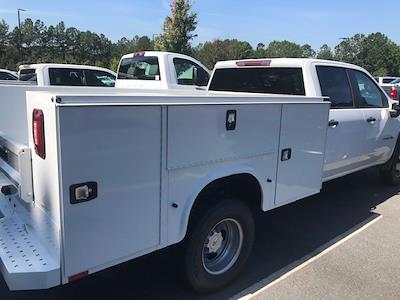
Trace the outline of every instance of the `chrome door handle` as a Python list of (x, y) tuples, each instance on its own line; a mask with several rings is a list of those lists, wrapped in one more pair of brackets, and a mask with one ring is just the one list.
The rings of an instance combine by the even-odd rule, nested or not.
[(377, 119), (373, 117), (369, 117), (367, 120), (368, 123), (374, 123), (376, 120)]

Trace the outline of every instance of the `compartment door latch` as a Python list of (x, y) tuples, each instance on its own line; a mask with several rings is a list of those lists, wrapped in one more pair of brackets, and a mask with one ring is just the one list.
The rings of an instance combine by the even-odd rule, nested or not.
[(281, 161), (286, 161), (291, 159), (292, 152), (291, 148), (286, 148), (288, 149), (283, 149), (281, 153)]
[(236, 119), (237, 111), (235, 110), (228, 110), (226, 114), (226, 130), (228, 131), (235, 130), (236, 128)]
[(70, 202), (71, 204), (75, 204), (83, 202), (86, 202), (94, 199), (97, 198), (97, 182), (84, 182), (86, 183), (82, 183), (71, 185), (70, 188)]

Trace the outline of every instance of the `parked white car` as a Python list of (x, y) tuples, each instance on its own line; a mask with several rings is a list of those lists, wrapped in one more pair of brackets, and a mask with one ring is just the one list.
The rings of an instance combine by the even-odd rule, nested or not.
[(15, 72), (8, 70), (4, 69), (0, 69), (0, 81), (17, 80), (18, 80), (18, 74)]
[(19, 80), (32, 83), (32, 82), (39, 86), (87, 86), (110, 87), (114, 87), (115, 83), (116, 75), (112, 70), (93, 66), (66, 64), (33, 64), (29, 65), (21, 65), (19, 68)]

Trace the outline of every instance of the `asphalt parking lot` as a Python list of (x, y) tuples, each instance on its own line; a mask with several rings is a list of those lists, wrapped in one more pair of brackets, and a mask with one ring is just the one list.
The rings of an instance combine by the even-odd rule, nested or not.
[(368, 298), (399, 299), (400, 289), (396, 278), (400, 278), (400, 196), (396, 196), (400, 188), (387, 187), (380, 182), (377, 170), (372, 169), (326, 183), (320, 194), (263, 214), (257, 218), (256, 244), (246, 270), (233, 284), (217, 293), (209, 295), (199, 295), (186, 288), (179, 274), (180, 256), (175, 246), (92, 275), (75, 283), (45, 291), (9, 292), (4, 280), (0, 278), (0, 299), (139, 299), (225, 299), (229, 298), (280, 299), (335, 299), (342, 298), (351, 299)]

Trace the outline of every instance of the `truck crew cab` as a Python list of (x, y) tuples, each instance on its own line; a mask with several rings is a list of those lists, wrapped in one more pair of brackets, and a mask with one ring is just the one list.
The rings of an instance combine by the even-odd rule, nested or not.
[(209, 84), (209, 91), (222, 91), (298, 95), (303, 95), (315, 97), (322, 97), (331, 102), (328, 127), (323, 180), (326, 181), (352, 173), (372, 166), (381, 165), (382, 175), (385, 181), (396, 184), (400, 182), (400, 164), (392, 162), (391, 158), (399, 162), (398, 153), (391, 157), (398, 142), (400, 123), (398, 117), (398, 103), (389, 98), (384, 91), (367, 71), (360, 67), (345, 63), (313, 59), (280, 58), (282, 59), (265, 59), (217, 62)]

